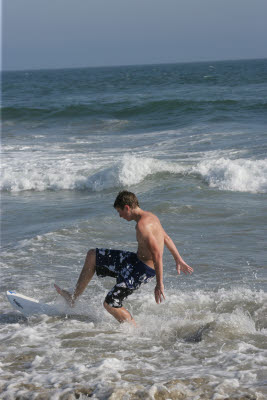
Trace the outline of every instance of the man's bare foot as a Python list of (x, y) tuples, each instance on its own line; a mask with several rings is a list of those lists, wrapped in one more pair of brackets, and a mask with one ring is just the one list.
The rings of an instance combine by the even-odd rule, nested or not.
[(54, 284), (54, 286), (56, 290), (66, 301), (69, 306), (72, 307), (74, 306), (74, 301), (73, 297), (70, 293), (65, 290), (60, 288), (58, 285)]

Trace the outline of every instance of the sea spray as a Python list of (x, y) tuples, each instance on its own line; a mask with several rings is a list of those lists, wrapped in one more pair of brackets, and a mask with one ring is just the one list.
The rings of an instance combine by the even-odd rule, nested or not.
[(207, 183), (212, 187), (216, 187), (222, 190), (227, 190), (240, 192), (261, 193), (267, 193), (267, 159), (261, 160), (237, 159), (232, 159), (220, 158), (218, 159), (207, 159), (202, 161), (195, 166), (193, 170), (202, 176)]

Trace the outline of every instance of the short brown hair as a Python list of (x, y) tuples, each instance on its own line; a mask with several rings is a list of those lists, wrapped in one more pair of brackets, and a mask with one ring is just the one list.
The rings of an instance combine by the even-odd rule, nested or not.
[(114, 204), (114, 208), (119, 208), (123, 210), (126, 204), (127, 205), (133, 209), (139, 207), (139, 202), (135, 194), (131, 192), (125, 190), (120, 192), (119, 193), (116, 198)]

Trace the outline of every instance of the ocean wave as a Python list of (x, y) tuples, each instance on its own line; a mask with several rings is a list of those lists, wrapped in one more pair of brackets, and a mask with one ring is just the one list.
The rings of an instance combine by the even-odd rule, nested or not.
[(107, 188), (119, 186), (127, 186), (136, 185), (140, 183), (150, 176), (160, 173), (168, 173), (173, 174), (182, 173), (186, 171), (185, 167), (172, 163), (150, 158), (141, 158), (134, 156), (125, 155), (120, 162), (113, 165), (113, 167), (102, 170), (89, 178), (90, 186), (95, 190), (101, 190)]
[(267, 102), (256, 102), (231, 99), (197, 100), (187, 99), (167, 98), (159, 100), (149, 99), (142, 101), (133, 98), (123, 101), (110, 101), (98, 103), (62, 104), (52, 106), (34, 107), (3, 107), (1, 110), (3, 121), (29, 120), (44, 119), (58, 119), (86, 117), (109, 118), (128, 118), (136, 116), (144, 115), (145, 118), (148, 115), (160, 113), (161, 116), (167, 113), (179, 112), (190, 113), (202, 112), (206, 110), (221, 111), (233, 111), (233, 108), (239, 111), (266, 111)]
[(48, 109), (40, 108), (20, 107), (4, 107), (1, 109), (1, 113), (3, 121), (18, 120), (27, 118), (29, 119), (33, 119), (47, 116), (47, 115), (51, 114), (52, 110)]
[(194, 165), (183, 165), (176, 162), (165, 161), (153, 158), (144, 157), (127, 154), (117, 160), (115, 158), (111, 161), (102, 159), (96, 160), (92, 164), (88, 159), (87, 155), (69, 155), (65, 158), (49, 157), (43, 156), (41, 152), (27, 153), (20, 159), (12, 158), (3, 163), (3, 172), (0, 187), (2, 191), (18, 192), (31, 190), (35, 191), (56, 190), (85, 190), (100, 191), (120, 187), (127, 187), (139, 184), (148, 178), (161, 179), (158, 174), (167, 174), (174, 175), (181, 174), (185, 176), (200, 177), (211, 187), (231, 191), (255, 193), (267, 193), (267, 160), (236, 159), (208, 157), (208, 154), (203, 153), (203, 159)]
[(45, 159), (41, 162), (39, 158), (28, 160), (5, 167), (1, 184), (1, 190), (6, 191), (15, 192), (31, 190), (35, 191), (56, 190), (86, 190), (99, 191), (115, 187), (136, 185), (148, 177), (160, 173), (167, 173), (174, 174), (186, 172), (186, 168), (180, 165), (151, 158), (142, 158), (130, 155), (124, 155), (120, 160), (96, 170), (91, 163), (87, 162), (82, 158), (73, 160), (68, 159), (64, 160), (57, 160)]
[(210, 187), (215, 187), (221, 190), (225, 190), (241, 192), (260, 193), (267, 193), (267, 159), (263, 160), (258, 160), (238, 159), (234, 160), (223, 158), (217, 159), (207, 159), (200, 162), (194, 167), (193, 166), (192, 171), (198, 174), (208, 183)]
[(39, 119), (56, 118), (63, 118), (67, 117), (71, 118), (89, 115), (94, 115), (96, 110), (94, 108), (87, 105), (68, 105), (66, 106), (62, 105), (62, 106), (46, 108), (44, 107), (36, 108), (38, 107), (6, 107), (2, 108), (2, 116), (3, 120), (31, 120)]

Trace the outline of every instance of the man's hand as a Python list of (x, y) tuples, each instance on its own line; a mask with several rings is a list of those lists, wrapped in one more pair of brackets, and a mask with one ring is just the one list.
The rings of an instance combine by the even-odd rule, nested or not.
[(161, 303), (163, 300), (164, 299), (165, 301), (164, 288), (163, 284), (158, 285), (158, 283), (155, 288), (155, 300), (157, 304)]
[(183, 261), (179, 261), (181, 262), (177, 262), (176, 266), (177, 272), (179, 275), (181, 270), (186, 274), (192, 274), (193, 270), (193, 268), (192, 268)]

